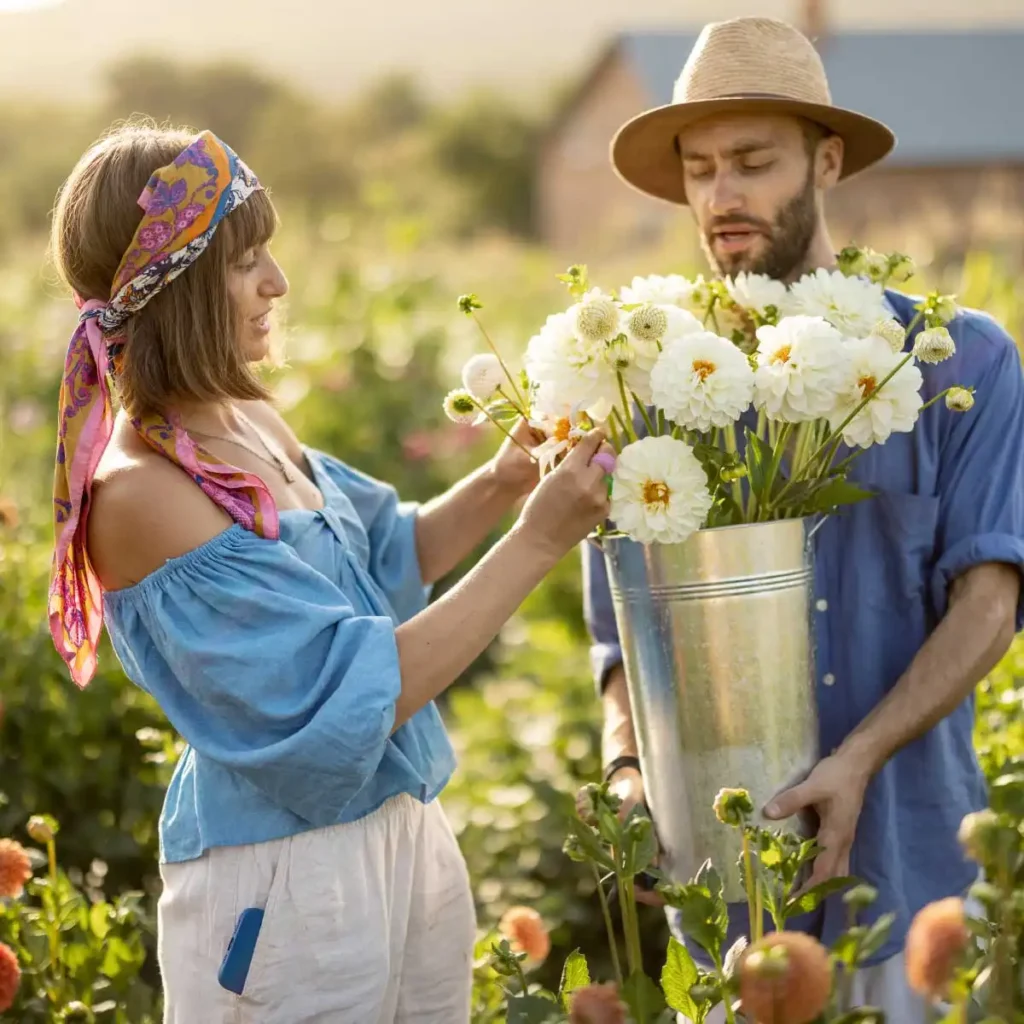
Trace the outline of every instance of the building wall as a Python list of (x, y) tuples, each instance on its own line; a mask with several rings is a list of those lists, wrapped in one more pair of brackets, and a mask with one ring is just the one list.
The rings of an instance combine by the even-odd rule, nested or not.
[[(608, 146), (616, 130), (628, 119), (653, 104), (626, 62), (614, 53), (599, 69), (560, 125), (556, 125), (540, 156), (537, 186), (538, 233), (555, 251), (571, 260), (596, 259), (605, 254), (655, 245), (689, 213), (635, 192), (612, 172)], [(1017, 264), (1024, 262), (1024, 165), (906, 168), (881, 165), (841, 184), (828, 199), (829, 222), (837, 246), (852, 242), (905, 251), (923, 262), (937, 255), (949, 258), (978, 247), (1007, 250)]]
[(884, 163), (840, 185), (828, 199), (829, 220), (837, 244), (846, 239), (862, 240), (878, 248), (899, 249), (923, 260), (935, 256), (954, 259), (973, 249), (982, 248), (1005, 252), (1019, 266), (1024, 258), (1024, 164), (913, 168), (886, 168)]
[(630, 189), (612, 171), (609, 156), (610, 143), (616, 131), (625, 121), (651, 105), (649, 96), (623, 60), (614, 54), (600, 69), (563, 122), (557, 126), (542, 149), (538, 169), (536, 217), (540, 234), (551, 247), (570, 258), (583, 258), (583, 250), (613, 239), (619, 244), (625, 237), (640, 242), (657, 239), (663, 229), (665, 216), (671, 209)]

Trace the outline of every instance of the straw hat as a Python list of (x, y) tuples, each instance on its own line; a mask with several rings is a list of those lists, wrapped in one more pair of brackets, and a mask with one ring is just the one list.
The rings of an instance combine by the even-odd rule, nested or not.
[(823, 65), (814, 45), (797, 29), (779, 20), (759, 17), (744, 17), (705, 25), (675, 85), (672, 103), (643, 113), (622, 126), (612, 142), (612, 162), (618, 175), (639, 191), (678, 204), (687, 204), (676, 139), (681, 131), (694, 122), (714, 114), (732, 112), (799, 115), (827, 127), (844, 139), (843, 178), (858, 172), (885, 157), (896, 143), (893, 131), (875, 119), (833, 105)]

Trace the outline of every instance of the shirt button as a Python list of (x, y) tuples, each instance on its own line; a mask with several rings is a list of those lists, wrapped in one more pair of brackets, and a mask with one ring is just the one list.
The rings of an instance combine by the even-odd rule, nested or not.
[(836, 680), (835, 676), (831, 673), (826, 673), (823, 677), (822, 681), (824, 685), (830, 687), (834, 685)]
[(828, 603), (826, 599), (819, 599), (816, 603), (816, 608), (819, 612), (823, 612), (827, 611), (828, 607)]

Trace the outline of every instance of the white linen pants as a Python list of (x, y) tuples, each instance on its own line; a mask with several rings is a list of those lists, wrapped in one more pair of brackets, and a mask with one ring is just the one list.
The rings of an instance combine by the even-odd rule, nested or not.
[[(213, 849), (194, 861), (161, 865), (164, 888), (158, 907), (159, 960), (165, 991), (165, 1024), (462, 1024), (469, 1021), (475, 917), (466, 864), (438, 801), (426, 805), (402, 794), (362, 820), (263, 843)], [(265, 914), (242, 996), (220, 987), (217, 974), (240, 912), (249, 907), (264, 908)]]

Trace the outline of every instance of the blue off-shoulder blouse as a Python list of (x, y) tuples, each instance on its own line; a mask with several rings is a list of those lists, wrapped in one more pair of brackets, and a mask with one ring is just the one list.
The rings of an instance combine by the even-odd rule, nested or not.
[(105, 594), (106, 623), (117, 655), (129, 679), (153, 696), (187, 744), (168, 787), (160, 823), (160, 860), (173, 863), (196, 858), (212, 847), (255, 843), (359, 819), (402, 792), (426, 803), (438, 796), (454, 770), (455, 757), (436, 706), (430, 703), (392, 733), (401, 681), (395, 627), (425, 608), (430, 590), (422, 582), (415, 544), (415, 504), (399, 502), (395, 490), (320, 452), (304, 450), (325, 504), (319, 511), (287, 510), (280, 513), (280, 540), (266, 540), (235, 524), (194, 551), (169, 561), (134, 586)]

